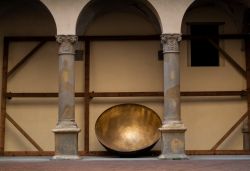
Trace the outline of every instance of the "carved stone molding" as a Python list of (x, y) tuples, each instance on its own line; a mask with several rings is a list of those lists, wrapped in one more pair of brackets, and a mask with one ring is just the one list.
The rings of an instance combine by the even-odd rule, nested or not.
[(163, 53), (170, 53), (177, 52), (175, 53), (179, 52), (179, 43), (181, 40), (181, 35), (179, 34), (162, 34), (161, 37), (161, 42), (163, 46)]
[(73, 54), (75, 53), (74, 44), (77, 42), (78, 38), (77, 36), (73, 35), (60, 35), (56, 36), (56, 39), (59, 44), (60, 44), (59, 53), (60, 54)]

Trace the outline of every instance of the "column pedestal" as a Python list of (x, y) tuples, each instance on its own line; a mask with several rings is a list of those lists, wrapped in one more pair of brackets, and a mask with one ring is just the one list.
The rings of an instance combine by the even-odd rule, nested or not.
[(188, 159), (188, 158), (185, 153), (185, 134), (186, 129), (184, 126), (184, 124), (176, 122), (170, 122), (161, 128), (158, 129), (161, 131), (161, 144), (162, 142), (161, 154), (159, 157), (159, 159), (179, 160)]
[(52, 130), (55, 134), (55, 156), (53, 156), (53, 159), (80, 159), (80, 157), (78, 155), (78, 134), (80, 131), (75, 122), (60, 122), (60, 123), (56, 128)]
[(246, 119), (243, 124), (242, 132), (243, 134), (243, 149), (246, 150), (250, 150), (250, 134), (248, 126), (248, 119)]

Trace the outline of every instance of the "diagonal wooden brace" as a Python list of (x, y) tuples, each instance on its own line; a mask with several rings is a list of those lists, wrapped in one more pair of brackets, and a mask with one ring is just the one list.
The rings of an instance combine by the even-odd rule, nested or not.
[(33, 146), (40, 152), (43, 152), (44, 150), (30, 137), (21, 127), (21, 126), (16, 123), (13, 118), (11, 118), (6, 112), (6, 119), (8, 119), (17, 129)]
[(219, 141), (210, 149), (214, 151), (225, 141), (225, 140), (242, 122), (247, 118), (248, 114), (248, 112), (247, 112), (242, 116), (241, 117), (232, 127), (231, 127)]
[(20, 60), (8, 73), (8, 79), (15, 71), (16, 73), (16, 70), (26, 62), (40, 49), (46, 42), (47, 41), (40, 41), (42, 42), (38, 43), (38, 45), (32, 49), (29, 53)]
[(236, 70), (245, 78), (246, 78), (246, 71), (232, 58), (228, 53), (215, 43), (214, 42), (213, 40), (209, 39), (208, 40), (211, 44), (213, 46), (220, 52), (223, 56)]

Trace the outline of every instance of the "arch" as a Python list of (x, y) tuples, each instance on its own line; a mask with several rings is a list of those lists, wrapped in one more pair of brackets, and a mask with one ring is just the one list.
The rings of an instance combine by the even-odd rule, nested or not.
[[(53, 16), (52, 15), (50, 10), (46, 7), (44, 3), (43, 3), (39, 0), (21, 0), (23, 1), (15, 0), (4, 0), (0, 2), (0, 18), (4, 19), (12, 15), (18, 14), (19, 12), (23, 13), (24, 11), (28, 13), (31, 12), (36, 12), (37, 14), (42, 16), (46, 18), (47, 19), (46, 22), (50, 24), (53, 29), (51, 33), (54, 34), (56, 34), (56, 24)], [(37, 23), (34, 23), (33, 27), (37, 27), (40, 21), (38, 19)], [(32, 26), (27, 24), (27, 27)], [(28, 23), (30, 22), (26, 21), (24, 21)], [(34, 16), (29, 16), (32, 17)]]
[[(190, 4), (186, 10), (184, 15), (182, 19), (182, 29), (184, 20), (187, 16), (190, 11), (196, 9), (200, 7), (203, 7), (214, 6), (214, 7), (219, 9), (225, 13), (231, 20), (234, 24), (236, 26), (238, 26), (237, 30), (241, 32), (242, 28), (244, 12), (246, 9), (246, 8), (250, 6), (250, 4), (248, 1), (242, 0), (230, 0), (232, 1), (224, 0), (220, 1), (214, 0), (194, 0), (193, 3)], [(240, 17), (242, 20), (239, 20)]]
[(161, 33), (162, 28), (160, 18), (156, 10), (151, 4), (151, 3), (146, 0), (108, 0), (104, 2), (101, 0), (91, 0), (82, 10), (79, 15), (77, 20), (76, 27), (76, 33), (77, 35), (81, 35), (86, 32), (87, 29), (90, 23), (97, 17), (105, 13), (110, 12), (121, 10), (125, 10), (131, 12), (137, 13), (137, 14), (141, 15), (150, 21), (154, 26), (157, 31), (157, 32)]

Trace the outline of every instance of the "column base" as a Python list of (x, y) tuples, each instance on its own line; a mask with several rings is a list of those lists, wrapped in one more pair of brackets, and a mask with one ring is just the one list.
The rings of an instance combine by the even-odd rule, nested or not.
[(165, 160), (188, 160), (189, 159), (187, 155), (185, 154), (170, 154), (166, 155), (164, 154), (160, 154), (162, 155), (158, 156), (158, 159)]
[(242, 129), (243, 137), (243, 149), (246, 150), (250, 150), (250, 133), (248, 129), (249, 128), (244, 128)]
[(166, 123), (160, 128), (161, 134), (161, 143), (162, 148), (161, 151), (161, 155), (157, 158), (161, 159), (174, 160), (181, 160), (188, 159), (187, 155), (185, 153), (185, 133), (186, 129), (184, 125), (184, 124), (179, 121), (170, 121)]
[(69, 159), (71, 160), (80, 159), (79, 155), (78, 157), (78, 134), (80, 131), (75, 122), (68, 121), (70, 122), (62, 122), (58, 124), (56, 128), (52, 130), (55, 134), (55, 156), (52, 158), (57, 160), (62, 159)]
[(55, 160), (79, 160), (82, 158), (80, 156), (76, 155), (55, 155), (55, 157), (54, 155), (52, 159)]

